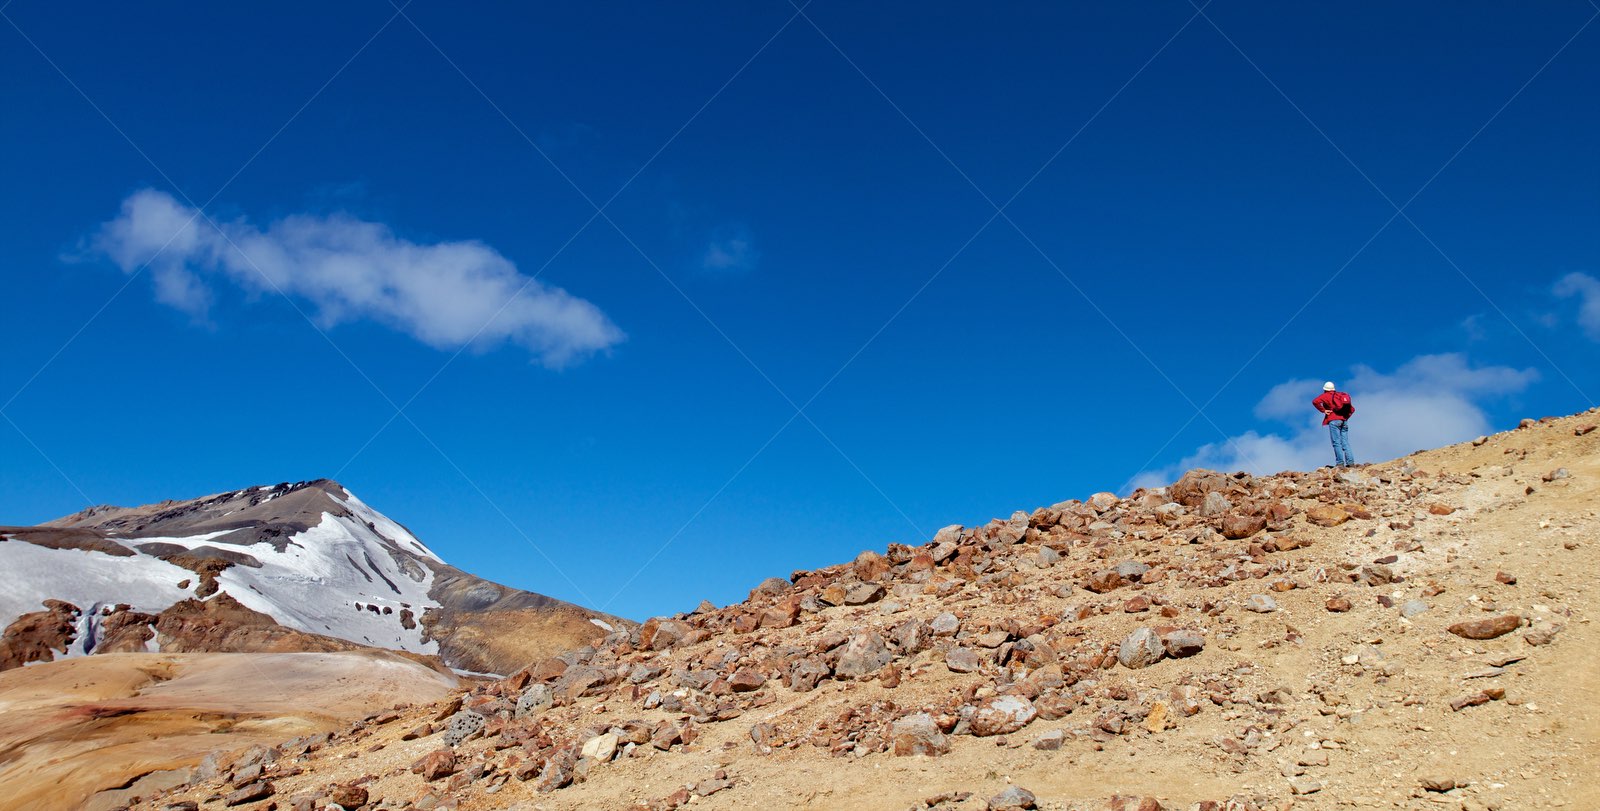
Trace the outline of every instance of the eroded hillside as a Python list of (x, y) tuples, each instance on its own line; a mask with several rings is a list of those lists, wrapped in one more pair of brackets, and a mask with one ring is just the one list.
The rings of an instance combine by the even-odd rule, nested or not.
[(431, 705), (375, 715), (323, 741), (299, 742), (240, 759), (216, 758), (215, 776), (140, 801), (138, 809), (246, 808), (523, 809), (930, 809), (1468, 809), (1599, 808), (1600, 674), (1592, 616), (1600, 569), (1600, 436), (1593, 411), (1362, 469), (1259, 477), (1196, 472), (1166, 490), (1070, 501), (973, 528), (949, 527), (924, 546), (894, 546), (841, 565), (762, 582), (743, 603), (650, 622)]

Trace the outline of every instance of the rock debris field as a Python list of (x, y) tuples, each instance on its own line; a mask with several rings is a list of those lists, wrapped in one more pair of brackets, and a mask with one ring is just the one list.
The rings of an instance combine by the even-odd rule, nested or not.
[(656, 619), (494, 681), (477, 681), (440, 704), (392, 707), (330, 733), (210, 756), (189, 783), (138, 799), (136, 809), (719, 809), (998, 809), (1236, 811), (1366, 808), (1496, 810), (1600, 808), (1600, 640), (1591, 621), (1600, 569), (1600, 413), (1586, 412), (1363, 468), (1261, 476), (1195, 470), (1168, 488), (1064, 502), (974, 527), (947, 527), (926, 543), (865, 552), (849, 563), (762, 581), (741, 604)]

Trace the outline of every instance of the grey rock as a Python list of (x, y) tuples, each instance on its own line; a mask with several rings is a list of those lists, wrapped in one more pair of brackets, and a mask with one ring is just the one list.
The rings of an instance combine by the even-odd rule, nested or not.
[(1275, 599), (1268, 595), (1264, 594), (1252, 594), (1245, 600), (1244, 609), (1258, 613), (1270, 613), (1276, 611), (1278, 607)]
[(892, 660), (892, 653), (887, 643), (878, 633), (871, 631), (855, 634), (848, 642), (839, 655), (834, 668), (835, 675), (842, 679), (853, 679), (874, 674)]
[(1323, 782), (1307, 777), (1297, 777), (1289, 781), (1291, 792), (1295, 795), (1305, 795), (1315, 793), (1322, 790), (1324, 786)]
[(861, 605), (876, 602), (885, 596), (885, 590), (881, 585), (874, 583), (855, 583), (845, 589), (844, 604), (851, 606)]
[(1118, 661), (1125, 667), (1132, 669), (1141, 669), (1153, 664), (1160, 660), (1164, 652), (1163, 642), (1153, 629), (1142, 627), (1132, 632), (1121, 644), (1118, 654)]
[(517, 701), (515, 713), (517, 718), (523, 718), (540, 711), (549, 706), (553, 703), (553, 691), (546, 684), (534, 684), (525, 689)]
[(952, 672), (961, 673), (975, 672), (981, 668), (981, 658), (972, 650), (965, 647), (953, 647), (946, 653), (945, 662), (947, 666)]
[(1200, 516), (1211, 517), (1225, 513), (1232, 509), (1233, 505), (1228, 499), (1219, 492), (1214, 491), (1207, 494), (1199, 509)]
[(487, 720), (479, 713), (469, 710), (462, 710), (453, 715), (448, 719), (443, 738), (445, 745), (455, 747), (472, 735), (483, 729)]
[(1430, 606), (1422, 600), (1417, 599), (1407, 601), (1401, 605), (1399, 611), (1402, 616), (1408, 618), (1416, 616), (1429, 610)]
[(1113, 567), (1113, 571), (1130, 581), (1137, 581), (1151, 568), (1146, 564), (1135, 561), (1126, 561)]
[(894, 721), (891, 725), (892, 752), (896, 756), (924, 755), (936, 756), (948, 753), (950, 749), (948, 738), (941, 732), (929, 713), (917, 713)]
[(980, 703), (970, 719), (970, 731), (973, 736), (983, 737), (1012, 733), (1023, 728), (1037, 717), (1037, 710), (1030, 700), (1020, 695), (1002, 695), (986, 699)]
[(1197, 654), (1203, 650), (1206, 641), (1204, 636), (1199, 632), (1191, 630), (1175, 630), (1161, 636), (1161, 642), (1167, 655), (1173, 658), (1183, 658)]
[(954, 636), (960, 629), (960, 621), (953, 613), (945, 612), (935, 617), (929, 625), (930, 630), (934, 636)]
[(988, 799), (988, 808), (992, 811), (1026, 811), (1037, 808), (1037, 801), (1035, 795), (1026, 789), (1018, 786), (1010, 786), (999, 794)]

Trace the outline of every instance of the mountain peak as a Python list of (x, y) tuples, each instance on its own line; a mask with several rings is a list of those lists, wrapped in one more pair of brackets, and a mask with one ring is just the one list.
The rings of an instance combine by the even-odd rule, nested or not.
[[(0, 527), (0, 538), (27, 542), (0, 544), (0, 570), (16, 573), (14, 593), (0, 590), (0, 627), (35, 612), (50, 599), (81, 609), (70, 655), (94, 652), (109, 608), (124, 604), (152, 616), (183, 599), (225, 596), (296, 631), (334, 637), (354, 643), (441, 656), (447, 664), (478, 672), (508, 671), (524, 665), (529, 655), (577, 646), (624, 621), (541, 595), (489, 582), (451, 567), (402, 525), (368, 506), (338, 482), (326, 478), (244, 488), (185, 500), (170, 500), (134, 507), (97, 506), (37, 527)], [(538, 633), (509, 632), (511, 626), (537, 628)]]

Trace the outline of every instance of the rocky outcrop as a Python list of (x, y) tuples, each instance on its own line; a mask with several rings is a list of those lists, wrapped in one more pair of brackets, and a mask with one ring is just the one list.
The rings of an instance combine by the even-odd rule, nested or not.
[(77, 635), (76, 622), (80, 612), (76, 606), (59, 600), (45, 600), (45, 610), (23, 615), (8, 625), (0, 639), (0, 672), (30, 663), (52, 661), (57, 654), (64, 654)]

